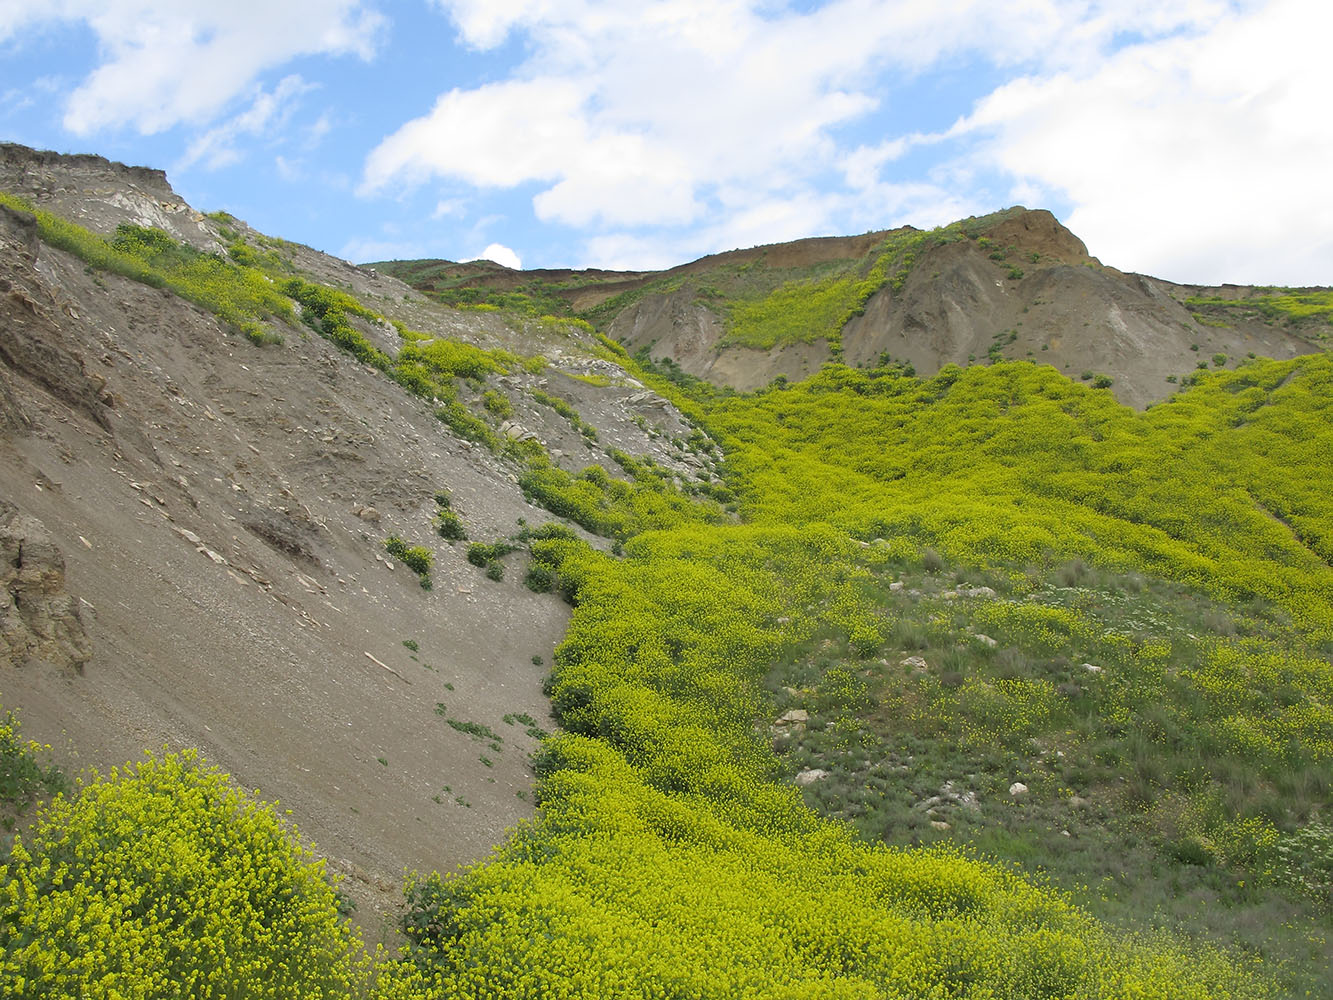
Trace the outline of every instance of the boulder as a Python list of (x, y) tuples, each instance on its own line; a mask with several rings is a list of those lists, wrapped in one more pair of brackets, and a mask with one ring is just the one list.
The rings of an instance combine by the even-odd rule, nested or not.
[(6, 654), (10, 662), (20, 664), (29, 659), (41, 659), (55, 666), (81, 668), (91, 657), (91, 647), (80, 614), (78, 603), (65, 589), (65, 565), (62, 554), (43, 525), (35, 518), (20, 513), (14, 505), (0, 501), (0, 653)]

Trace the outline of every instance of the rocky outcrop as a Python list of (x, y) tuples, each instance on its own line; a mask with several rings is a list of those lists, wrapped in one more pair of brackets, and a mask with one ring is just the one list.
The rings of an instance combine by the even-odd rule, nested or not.
[(0, 367), (0, 391), (0, 429), (19, 430), (29, 422), (8, 384), (18, 377), (24, 377), (109, 430), (109, 410), (111, 402), (103, 375), (87, 372), (80, 354), (63, 328), (62, 320), (73, 319), (73, 306), (62, 306), (35, 268), (39, 236), (33, 215), (0, 205), (0, 259), (5, 262), (0, 274)]
[(65, 566), (62, 554), (40, 521), (20, 513), (14, 505), (0, 500), (0, 657), (17, 666), (30, 659), (39, 659), (56, 666), (81, 668), (91, 658), (91, 648), (79, 611), (78, 603), (65, 589)]

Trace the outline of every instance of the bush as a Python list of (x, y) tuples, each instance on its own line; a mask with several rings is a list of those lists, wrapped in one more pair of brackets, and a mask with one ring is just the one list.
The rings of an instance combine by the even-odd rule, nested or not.
[(464, 540), (468, 537), (462, 522), (458, 515), (452, 511), (446, 509), (440, 511), (436, 520), (437, 532), (439, 536), (451, 541)]
[(13, 998), (96, 996), (260, 996), (282, 998), (353, 995), (365, 973), (355, 937), (338, 915), (338, 900), (317, 859), (274, 812), (238, 791), (222, 773), (200, 767), (195, 750), (148, 760), (87, 784), (73, 800), (57, 799), (39, 819), (27, 842), (16, 840), (9, 863), (0, 869), (0, 978)]
[(36, 797), (54, 795), (68, 789), (68, 781), (56, 766), (43, 763), (39, 756), (49, 752), (50, 748), (22, 738), (19, 722), (12, 712), (6, 711), (0, 725), (0, 805), (22, 808)]
[(547, 593), (551, 591), (555, 582), (555, 572), (548, 567), (534, 562), (528, 569), (524, 579), (524, 584), (532, 591), (536, 593)]
[(389, 536), (384, 543), (386, 550), (393, 556), (398, 559), (423, 578), (427, 577), (433, 565), (433, 554), (430, 549), (423, 546), (408, 546), (399, 536)]
[(500, 419), (505, 419), (513, 415), (512, 405), (506, 396), (494, 390), (487, 390), (483, 396), (483, 405), (488, 412)]

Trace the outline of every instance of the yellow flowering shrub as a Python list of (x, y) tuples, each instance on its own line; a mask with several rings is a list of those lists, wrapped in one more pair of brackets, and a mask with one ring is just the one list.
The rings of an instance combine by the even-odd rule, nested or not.
[(58, 798), (43, 813), (29, 836), (17, 839), (0, 875), (0, 992), (12, 999), (206, 997), (302, 998), (350, 996), (366, 974), (358, 942), (338, 915), (336, 898), (321, 866), (273, 810), (251, 800), (218, 771), (201, 767), (194, 750), (148, 759), (85, 785), (73, 798)]

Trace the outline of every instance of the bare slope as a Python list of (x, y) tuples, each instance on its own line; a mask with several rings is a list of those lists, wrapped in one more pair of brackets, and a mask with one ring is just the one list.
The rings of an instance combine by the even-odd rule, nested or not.
[[(257, 347), (213, 316), (169, 293), (103, 272), (39, 241), (31, 215), (0, 211), (0, 540), (11, 560), (0, 629), (0, 705), (21, 710), (29, 735), (62, 748), (68, 764), (108, 769), (155, 747), (200, 746), (209, 760), (285, 807), (349, 882), (371, 934), (399, 893), (403, 868), (446, 870), (484, 856), (509, 825), (532, 813), (529, 727), (504, 716), (525, 715), (547, 730), (553, 725), (540, 687), (569, 610), (558, 598), (523, 587), (523, 553), (505, 557), (509, 572), (497, 583), (431, 531), (437, 492), (448, 491), (471, 539), (490, 541), (554, 518), (526, 501), (506, 460), (452, 434), (427, 404), (307, 331), (284, 327), (284, 344)], [(678, 413), (565, 333), (549, 335), (546, 349), (562, 366), (497, 378), (487, 388), (509, 401), (508, 433), (538, 438), (569, 469), (602, 460), (613, 445), (687, 468), (667, 443), (688, 432)], [(220, 247), (218, 222), (183, 205), (159, 174), (88, 157), (66, 158), (3, 147), (0, 186), (109, 234), (119, 221), (150, 223), (204, 248)], [(286, 243), (281, 248), (304, 274), (351, 288), (368, 303), (416, 328), (490, 344), (540, 341), (544, 334), (427, 305), (402, 284)], [(382, 541), (392, 533), (436, 551), (433, 590), (386, 556)], [(533, 388), (567, 400), (600, 433), (594, 442), (530, 395)], [(368, 327), (366, 333), (388, 347), (396, 332)]]
[[(1229, 315), (1225, 324), (1199, 321), (1183, 301), (1221, 291), (1183, 286), (1102, 266), (1049, 212), (1013, 209), (982, 220), (968, 220), (961, 225), (969, 237), (929, 246), (907, 264), (900, 287), (885, 286), (841, 330), (842, 357), (849, 365), (873, 365), (883, 355), (911, 363), (921, 375), (931, 375), (947, 364), (985, 363), (988, 357), (1035, 360), (1077, 377), (1087, 372), (1109, 376), (1118, 399), (1137, 408), (1169, 395), (1198, 362), (1223, 353), (1231, 364), (1250, 353), (1284, 359), (1317, 350), (1327, 324), (1291, 330), (1258, 316)], [(829, 340), (780, 343), (764, 350), (741, 345), (729, 338), (729, 300), (710, 297), (696, 267), (693, 279), (643, 294), (613, 317), (608, 331), (633, 351), (647, 349), (654, 360), (670, 357), (688, 373), (743, 390), (759, 388), (776, 377), (803, 378), (832, 356)], [(764, 267), (810, 267), (819, 262), (773, 247), (760, 259)], [(845, 262), (867, 255), (867, 246), (842, 244)]]

